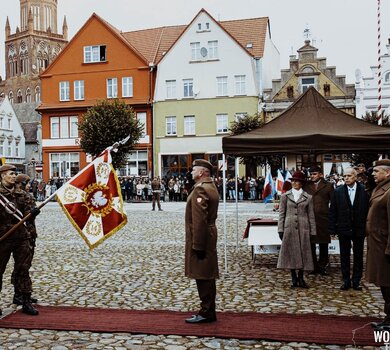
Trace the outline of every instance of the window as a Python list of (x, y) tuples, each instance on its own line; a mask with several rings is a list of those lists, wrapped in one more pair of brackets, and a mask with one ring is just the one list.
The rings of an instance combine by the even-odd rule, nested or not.
[(195, 135), (195, 116), (185, 116), (184, 119), (184, 135)]
[(11, 104), (13, 104), (14, 100), (13, 99), (13, 93), (14, 92), (10, 91), (8, 97)]
[(84, 100), (84, 80), (76, 80), (78, 81), (74, 81), (74, 99), (77, 100)]
[(8, 129), (11, 130), (12, 130), (12, 117), (10, 116), (8, 116)]
[(61, 178), (67, 177), (71, 177), (75, 175), (79, 172), (80, 168), (79, 161), (79, 153), (50, 153), (50, 177), (57, 177)]
[(50, 122), (51, 138), (78, 138), (78, 117), (74, 116), (69, 117), (65, 116), (63, 117), (51, 117)]
[(242, 95), (246, 94), (246, 82), (245, 80), (246, 76), (244, 75), (236, 75), (235, 78), (235, 94), (238, 95)]
[(217, 117), (217, 133), (227, 133), (228, 131), (228, 115), (226, 114), (218, 114)]
[(12, 140), (8, 140), (7, 152), (7, 156), (11, 157), (12, 155)]
[(122, 97), (132, 97), (133, 95), (133, 78), (131, 77), (123, 77), (122, 80)]
[(102, 45), (98, 45), (96, 46), (88, 46), (84, 47), (84, 63), (106, 62), (106, 46)]
[(384, 78), (384, 83), (386, 84), (390, 84), (390, 71), (386, 72), (385, 71)]
[(107, 80), (107, 98), (117, 98), (118, 94), (117, 87), (117, 78), (110, 78), (108, 79)]
[(17, 140), (15, 144), (15, 157), (19, 157), (20, 155), (20, 141)]
[(194, 43), (190, 43), (191, 51), (191, 60), (200, 60), (201, 57), (200, 52), (200, 42), (192, 42)]
[(193, 97), (193, 79), (184, 79), (183, 82), (183, 89), (184, 87), (183, 96), (186, 97)]
[(166, 135), (169, 136), (175, 135), (177, 134), (176, 127), (176, 117), (174, 116), (169, 116), (171, 117), (166, 117)]
[(133, 153), (129, 154), (127, 161), (127, 163), (125, 167), (118, 169), (119, 171), (119, 175), (122, 176), (147, 176), (148, 174), (147, 162), (148, 160), (148, 155), (147, 151), (134, 151)]
[(19, 89), (17, 92), (17, 103), (22, 103), (23, 101), (22, 91)]
[(167, 80), (166, 83), (166, 98), (168, 99), (172, 98), (176, 98), (176, 80)]
[(40, 88), (38, 85), (35, 89), (35, 102), (40, 102)]
[(302, 78), (301, 81), (301, 85), (302, 91), (301, 91), (302, 93), (306, 91), (309, 87), (313, 86), (314, 88), (315, 84), (315, 78)]
[(218, 57), (218, 41), (208, 41), (208, 49), (209, 59), (217, 59)]
[(137, 113), (137, 118), (141, 124), (142, 125), (142, 129), (141, 138), (144, 138), (146, 135), (146, 112), (139, 112), (141, 113)]
[(60, 101), (69, 101), (70, 99), (70, 86), (69, 81), (63, 81), (61, 82), (60, 83)]
[(27, 103), (31, 103), (32, 101), (31, 96), (31, 92), (30, 88), (27, 88), (26, 93), (26, 101)]
[(227, 96), (228, 92), (227, 91), (227, 76), (223, 76), (221, 77), (217, 77), (217, 96)]

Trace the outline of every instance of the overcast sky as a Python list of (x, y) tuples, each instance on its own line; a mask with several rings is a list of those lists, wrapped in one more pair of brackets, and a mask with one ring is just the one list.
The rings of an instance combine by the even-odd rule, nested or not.
[[(91, 15), (95, 12), (120, 30), (127, 31), (170, 25), (187, 24), (191, 21), (201, 8), (206, 9), (215, 19), (223, 20), (240, 19), (266, 16), (270, 18), (271, 32), (272, 39), (280, 53), (280, 69), (288, 68), (289, 56), (302, 46), (304, 42), (303, 29), (309, 28), (312, 35), (312, 43), (319, 49), (318, 56), (327, 58), (327, 66), (336, 66), (338, 75), (345, 75), (349, 84), (355, 82), (355, 71), (358, 67), (365, 76), (371, 76), (370, 66), (377, 65), (377, 0), (227, 0), (97, 0), (58, 0), (58, 27), (61, 32), (63, 18), (66, 14), (69, 31), (69, 40), (74, 35)], [(2, 0), (0, 11), (0, 39), (1, 43), (0, 60), (0, 74), (4, 78), (4, 31), (6, 16), (10, 17), (11, 33), (15, 33), (15, 28), (20, 25), (18, 0)], [(381, 13), (382, 54), (387, 53), (386, 45), (390, 36), (390, 0), (381, 0)]]

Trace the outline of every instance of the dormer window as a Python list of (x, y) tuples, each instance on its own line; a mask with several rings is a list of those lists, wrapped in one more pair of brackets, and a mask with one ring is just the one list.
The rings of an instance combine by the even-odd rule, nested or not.
[(198, 23), (198, 30), (201, 30), (202, 28), (202, 27), (201, 23)]
[(210, 28), (209, 27), (209, 23), (207, 21), (206, 25), (206, 29), (209, 30)]
[(315, 78), (313, 77), (306, 77), (301, 79), (301, 92), (303, 93), (309, 88), (312, 86), (315, 87)]

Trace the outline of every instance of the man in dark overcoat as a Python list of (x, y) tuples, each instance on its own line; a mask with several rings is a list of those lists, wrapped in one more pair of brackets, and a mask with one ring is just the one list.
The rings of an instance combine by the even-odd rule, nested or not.
[[(0, 242), (0, 292), (2, 288), (2, 278), (11, 255), (12, 253), (15, 264), (15, 272), (14, 280), (15, 288), (21, 293), (23, 308), (23, 312), (30, 315), (38, 315), (38, 311), (32, 306), (31, 301), (32, 284), (29, 274), (29, 270), (31, 266), (31, 256), (32, 252), (31, 245), (31, 234), (26, 225), (21, 225), (15, 232)], [(35, 216), (39, 214), (39, 210), (35, 207), (30, 195), (24, 191), (15, 188), (16, 175), (14, 166), (6, 164), (0, 167), (0, 175), (1, 179), (0, 188), (0, 238), (24, 217), (31, 212), (31, 220), (35, 220)]]
[(201, 307), (198, 313), (185, 320), (188, 323), (204, 323), (216, 321), (216, 280), (219, 276), (217, 253), (217, 234), (216, 223), (219, 201), (219, 196), (218, 191), (213, 181), (210, 177), (213, 169), (212, 164), (202, 159), (198, 159), (193, 162), (192, 176), (195, 184), (187, 200), (185, 216), (185, 229), (186, 233), (185, 252), (185, 276), (196, 280), (197, 288), (201, 303)]
[(342, 290), (347, 290), (351, 288), (350, 262), (351, 250), (353, 246), (353, 259), (352, 288), (355, 290), (362, 290), (360, 283), (363, 272), (363, 253), (364, 249), (366, 218), (367, 218), (369, 197), (362, 183), (357, 182), (357, 171), (353, 168), (347, 168), (344, 173), (345, 184), (336, 188), (331, 203), (329, 215), (329, 233), (338, 235), (339, 240), (341, 269), (343, 282), (340, 288)]
[[(313, 237), (311, 247), (313, 259), (314, 267), (313, 273), (319, 273), (322, 275), (328, 275), (327, 267), (329, 262), (328, 249), (328, 245), (331, 241), (328, 229), (329, 219), (329, 207), (331, 199), (333, 195), (334, 188), (333, 185), (325, 180), (320, 166), (310, 167), (310, 181), (304, 185), (303, 190), (312, 196), (314, 207), (317, 234)], [(319, 244), (319, 257), (317, 261), (316, 248), (316, 244)]]
[(380, 288), (384, 301), (384, 313), (386, 315), (382, 323), (373, 323), (373, 327), (377, 330), (390, 330), (390, 159), (385, 159), (374, 162), (373, 176), (377, 185), (373, 191), (370, 200), (366, 226), (367, 242), (367, 259), (366, 278), (367, 282), (373, 283)]

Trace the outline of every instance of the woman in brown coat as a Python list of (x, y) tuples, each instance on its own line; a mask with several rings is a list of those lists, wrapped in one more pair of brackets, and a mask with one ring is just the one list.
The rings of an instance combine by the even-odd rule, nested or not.
[[(293, 174), (291, 179), (292, 189), (281, 196), (279, 209), (278, 232), (282, 242), (277, 265), (278, 268), (287, 269), (291, 269), (292, 283), (291, 287), (296, 287), (309, 288), (304, 280), (304, 271), (312, 271), (314, 267), (311, 251), (310, 236), (316, 235), (316, 227), (313, 206), (312, 197), (307, 193), (302, 190), (302, 186), (305, 181), (305, 176), (302, 172), (298, 171)], [(298, 277), (296, 271), (296, 270), (298, 270)]]

